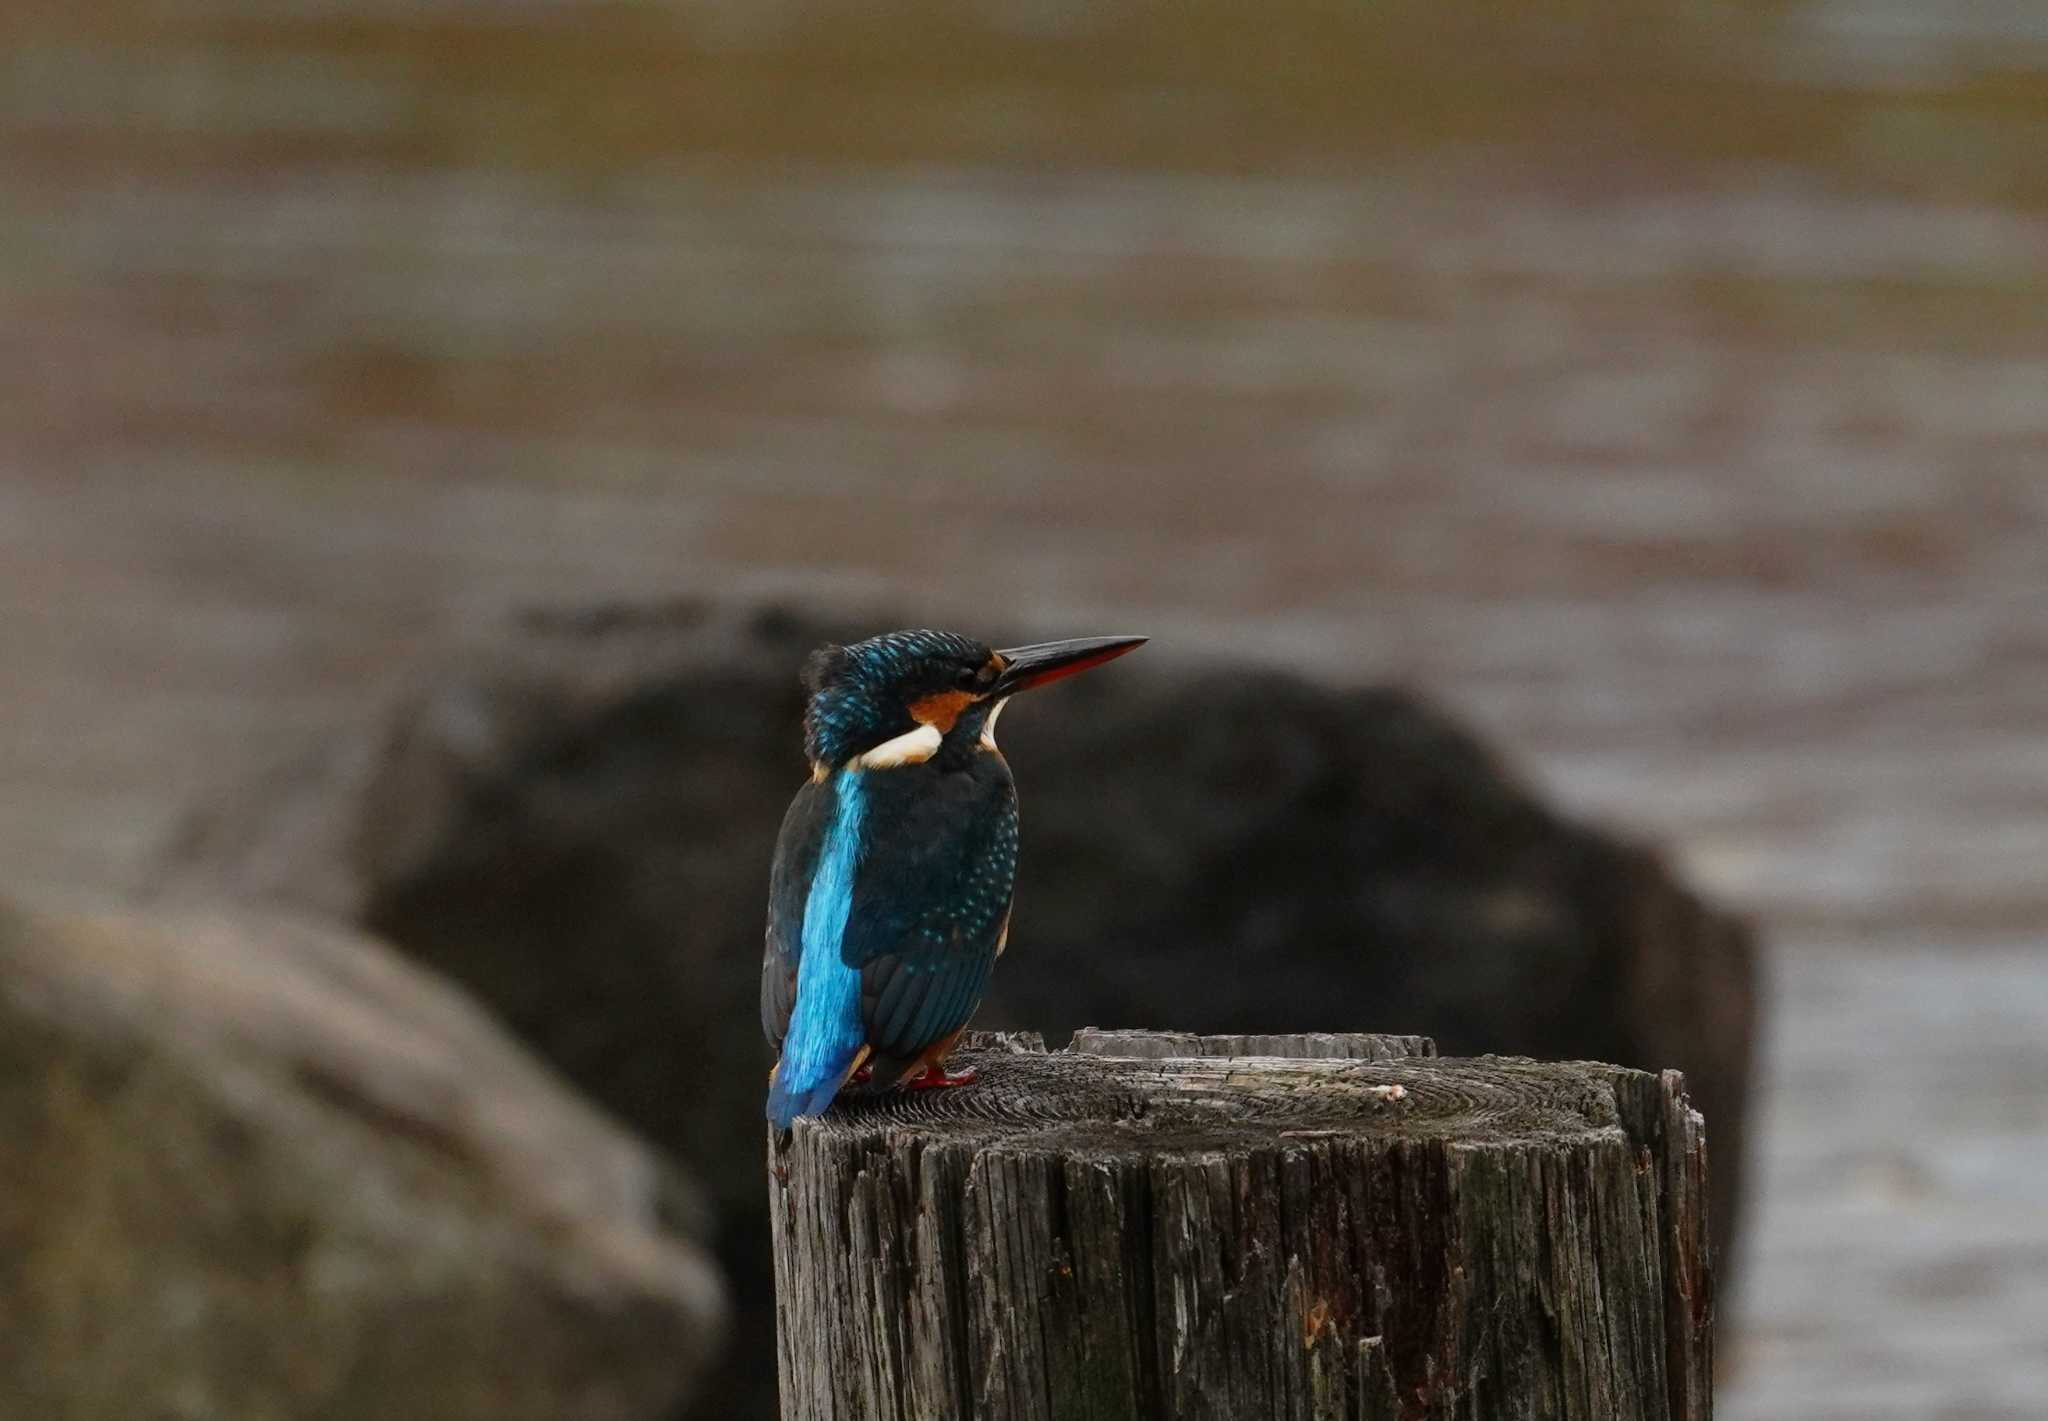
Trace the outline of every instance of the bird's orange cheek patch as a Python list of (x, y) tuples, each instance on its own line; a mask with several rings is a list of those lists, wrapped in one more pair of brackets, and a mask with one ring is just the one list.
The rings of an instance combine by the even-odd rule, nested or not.
[(934, 726), (943, 734), (949, 732), (963, 710), (976, 699), (973, 693), (965, 691), (945, 691), (923, 697), (911, 704), (909, 708), (912, 717), (921, 723)]

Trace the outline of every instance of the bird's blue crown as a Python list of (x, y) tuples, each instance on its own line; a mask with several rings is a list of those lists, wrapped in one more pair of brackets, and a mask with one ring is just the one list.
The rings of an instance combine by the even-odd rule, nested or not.
[(809, 697), (805, 718), (805, 751), (816, 764), (836, 767), (854, 755), (916, 726), (908, 706), (921, 695), (975, 686), (994, 658), (989, 645), (961, 634), (921, 629), (887, 633), (848, 645), (823, 647), (811, 655), (802, 678)]

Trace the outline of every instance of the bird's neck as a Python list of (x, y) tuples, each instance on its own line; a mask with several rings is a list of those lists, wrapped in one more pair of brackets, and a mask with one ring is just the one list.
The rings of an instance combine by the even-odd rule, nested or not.
[(821, 782), (835, 773), (856, 773), (897, 770), (926, 765), (942, 770), (958, 770), (970, 766), (979, 756), (1000, 753), (991, 731), (1000, 705), (990, 711), (978, 708), (971, 718), (963, 715), (950, 731), (942, 733), (933, 725), (920, 725), (851, 757), (837, 767), (819, 759), (812, 760), (813, 778)]

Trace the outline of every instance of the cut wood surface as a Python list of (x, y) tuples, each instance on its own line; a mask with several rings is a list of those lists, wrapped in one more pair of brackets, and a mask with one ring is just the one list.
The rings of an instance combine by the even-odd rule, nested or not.
[(1275, 1057), (1377, 1060), (1436, 1055), (1435, 1043), (1426, 1036), (1352, 1033), (1320, 1033), (1215, 1035), (1149, 1030), (1112, 1030), (1085, 1028), (1076, 1032), (1067, 1049), (1075, 1054), (1150, 1059), (1178, 1057), (1208, 1058), (1271, 1056)]
[(1425, 1038), (1376, 1036), (1190, 1038), (1168, 1033), (1084, 1031), (1068, 1051), (1046, 1054), (1034, 1037), (974, 1036), (953, 1059), (981, 1070), (975, 1087), (849, 1102), (769, 1143), (784, 1421), (1202, 1418), (1437, 1418), (1702, 1421), (1710, 1415), (1712, 1291), (1706, 1226), (1704, 1129), (1677, 1074), (1510, 1058), (1442, 1059)]

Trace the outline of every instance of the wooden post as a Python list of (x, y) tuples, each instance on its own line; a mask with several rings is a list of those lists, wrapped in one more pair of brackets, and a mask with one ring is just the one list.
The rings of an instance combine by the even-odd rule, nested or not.
[(1332, 1421), (1478, 1417), (1490, 1421), (1706, 1421), (1710, 1413), (1711, 1321), (1703, 1127), (1676, 1074), (1506, 1058), (1438, 1059), (1424, 1038), (1355, 1036), (1221, 1038), (1084, 1031), (1068, 1051), (1047, 1054), (1035, 1037), (976, 1036), (953, 1060), (980, 1068), (977, 1086), (847, 1103), (770, 1144), (782, 1414), (786, 1421)]

